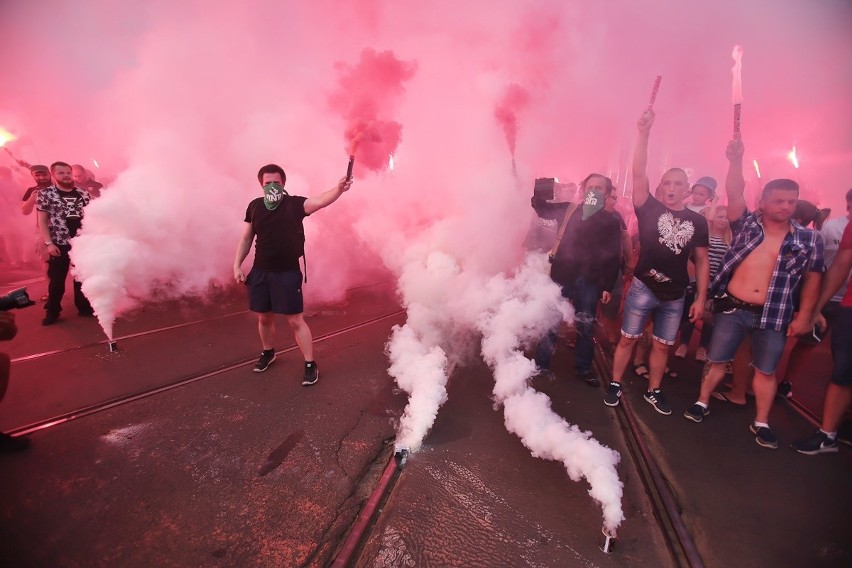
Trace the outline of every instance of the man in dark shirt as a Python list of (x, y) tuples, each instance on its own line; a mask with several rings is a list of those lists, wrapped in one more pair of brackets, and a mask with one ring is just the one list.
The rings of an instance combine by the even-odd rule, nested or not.
[[(264, 197), (254, 199), (247, 208), (243, 233), (238, 245), (234, 265), (234, 274), (236, 282), (245, 282), (249, 290), (249, 309), (258, 314), (258, 328), (263, 350), (253, 371), (264, 372), (274, 360), (275, 314), (285, 315), (305, 360), (304, 385), (313, 385), (319, 378), (318, 368), (314, 360), (311, 332), (303, 318), (302, 275), (298, 260), (304, 253), (304, 233), (302, 224), (304, 217), (331, 204), (351, 187), (352, 178), (342, 178), (334, 188), (315, 197), (290, 196), (284, 189), (286, 178), (284, 170), (276, 164), (268, 164), (258, 171), (258, 180), (264, 191)], [(241, 266), (247, 255), (255, 237), (257, 237), (254, 264), (247, 276), (243, 274)]]
[[(557, 240), (550, 253), (552, 263), (551, 278), (562, 287), (562, 293), (575, 307), (575, 322), (578, 334), (574, 359), (576, 376), (591, 386), (597, 386), (599, 382), (592, 369), (594, 346), (595, 316), (599, 300), (605, 304), (611, 300), (611, 292), (618, 274), (621, 254), (621, 220), (617, 213), (611, 213), (604, 208), (605, 201), (614, 192), (611, 179), (599, 174), (591, 174), (581, 184), (580, 203), (572, 204), (566, 211), (557, 236)], [(554, 329), (537, 346), (536, 362), (539, 369), (548, 371), (557, 336)]]
[(50, 187), (51, 183), (50, 171), (48, 167), (44, 165), (33, 165), (29, 168), (36, 185), (28, 188), (23, 196), (21, 207), (23, 215), (29, 215), (35, 207), (39, 190)]
[[(39, 191), (36, 203), (39, 221), (39, 229), (48, 254), (48, 297), (45, 307), (46, 312), (42, 325), (50, 325), (58, 320), (61, 309), (61, 301), (65, 291), (65, 282), (70, 266), (70, 239), (76, 236), (82, 224), (84, 209), (91, 199), (85, 190), (75, 187), (72, 176), (71, 166), (63, 162), (56, 162), (51, 165), (51, 173), (56, 184)], [(94, 315), (93, 309), (81, 288), (82, 285), (76, 278), (73, 282), (74, 292), (74, 299), (79, 315), (89, 317)]]
[(99, 198), (104, 185), (94, 180), (93, 175), (81, 165), (75, 163), (72, 167), (73, 178), (77, 186), (89, 192), (91, 199)]
[(694, 255), (698, 288), (695, 301), (689, 309), (691, 322), (699, 319), (703, 312), (709, 278), (708, 249), (709, 241), (707, 220), (701, 215), (684, 207), (683, 201), (689, 190), (688, 177), (682, 169), (674, 168), (664, 173), (657, 189), (659, 200), (651, 195), (649, 181), (646, 173), (649, 133), (655, 117), (653, 110), (648, 109), (638, 121), (639, 134), (633, 159), (633, 203), (637, 217), (640, 243), (640, 251), (631, 286), (626, 299), (620, 340), (614, 354), (613, 379), (606, 391), (604, 402), (609, 406), (619, 405), (622, 389), (622, 380), (634, 346), (644, 329), (649, 317), (653, 317), (653, 337), (651, 353), (649, 357), (649, 383), (644, 398), (659, 414), (670, 415), (671, 410), (660, 388), (670, 346), (674, 343), (684, 307), (684, 294), (689, 281), (687, 265), (690, 254)]

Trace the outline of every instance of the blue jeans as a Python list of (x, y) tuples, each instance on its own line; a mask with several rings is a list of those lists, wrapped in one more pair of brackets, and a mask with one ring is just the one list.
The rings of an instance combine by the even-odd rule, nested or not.
[(707, 360), (713, 363), (725, 363), (733, 360), (736, 352), (746, 335), (751, 335), (753, 358), (751, 365), (757, 370), (767, 375), (774, 373), (783, 352), (786, 342), (786, 332), (759, 328), (761, 314), (755, 313), (740, 309), (734, 309), (729, 312), (715, 313), (715, 324)]
[(653, 316), (653, 336), (655, 340), (666, 345), (673, 345), (679, 328), (684, 306), (684, 298), (666, 301), (658, 299), (654, 293), (643, 283), (634, 277), (626, 297), (621, 332), (623, 336), (632, 339), (640, 337), (643, 332), (649, 317)]
[[(579, 276), (574, 282), (562, 287), (562, 295), (571, 302), (575, 310), (575, 324), (578, 334), (575, 350), (575, 369), (578, 374), (589, 373), (592, 369), (594, 346), (595, 315), (600, 292), (598, 284), (594, 282), (590, 282)], [(535, 356), (535, 361), (539, 369), (549, 369), (557, 341), (557, 328), (553, 328), (538, 343)]]

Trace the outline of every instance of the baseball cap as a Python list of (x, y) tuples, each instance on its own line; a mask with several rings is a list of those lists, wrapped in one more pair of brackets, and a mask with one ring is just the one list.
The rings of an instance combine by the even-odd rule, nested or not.
[(710, 190), (711, 196), (715, 195), (717, 184), (716, 180), (713, 178), (708, 176), (704, 176), (699, 178), (692, 187), (699, 185), (706, 187)]
[(38, 165), (33, 165), (29, 168), (31, 173), (39, 172), (43, 172), (48, 173), (50, 172), (49, 168), (45, 165), (36, 164)]

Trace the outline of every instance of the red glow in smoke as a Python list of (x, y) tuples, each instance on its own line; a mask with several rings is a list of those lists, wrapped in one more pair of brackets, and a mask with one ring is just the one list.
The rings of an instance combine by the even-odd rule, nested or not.
[(395, 152), (402, 138), (402, 124), (392, 119), (404, 92), (404, 83), (416, 73), (416, 63), (399, 60), (391, 51), (378, 52), (366, 48), (361, 54), (360, 60), (354, 67), (340, 62), (337, 66), (339, 77), (339, 88), (330, 98), (331, 107), (342, 114), (346, 122), (344, 133), (347, 154), (356, 156), (356, 171), (362, 167), (374, 171), (381, 171), (387, 167), (390, 155)]
[(517, 114), (529, 104), (529, 94), (522, 86), (513, 83), (508, 86), (495, 111), (495, 116), (502, 127), (513, 159), (515, 156), (518, 127), (518, 119)]

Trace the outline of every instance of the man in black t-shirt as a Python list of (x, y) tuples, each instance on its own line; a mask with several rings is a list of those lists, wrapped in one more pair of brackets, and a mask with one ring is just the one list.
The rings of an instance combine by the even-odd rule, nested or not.
[(95, 199), (101, 196), (101, 191), (104, 185), (94, 180), (93, 175), (81, 165), (75, 163), (72, 167), (72, 175), (77, 187), (84, 189), (90, 194), (91, 199)]
[[(318, 380), (319, 372), (313, 356), (312, 334), (303, 317), (302, 276), (298, 259), (304, 255), (304, 233), (302, 223), (306, 216), (333, 203), (352, 185), (352, 178), (342, 178), (334, 188), (315, 197), (290, 196), (284, 189), (286, 174), (280, 166), (270, 163), (259, 170), (258, 179), (264, 191), (264, 197), (254, 199), (247, 208), (243, 233), (238, 245), (234, 265), (235, 280), (248, 285), (250, 310), (258, 314), (258, 328), (263, 350), (254, 368), (255, 372), (264, 372), (274, 360), (275, 314), (285, 315), (305, 360), (304, 385), (312, 385)], [(243, 274), (241, 267), (256, 236), (254, 265), (247, 276)]]
[(50, 171), (48, 167), (44, 165), (32, 165), (29, 169), (34, 181), (36, 182), (36, 185), (28, 188), (22, 198), (21, 211), (25, 216), (31, 214), (35, 207), (38, 193), (41, 190), (51, 186), (51, 182)]
[[(42, 321), (42, 325), (50, 325), (58, 320), (61, 309), (61, 301), (65, 291), (65, 282), (71, 263), (69, 253), (71, 249), (70, 239), (74, 238), (81, 227), (85, 208), (91, 199), (87, 191), (75, 187), (72, 176), (71, 166), (63, 162), (56, 162), (50, 165), (55, 184), (38, 192), (36, 207), (38, 211), (38, 227), (48, 254), (48, 299), (45, 305), (46, 316)], [(93, 309), (81, 288), (82, 284), (74, 278), (74, 299), (79, 315), (89, 317), (94, 315)]]
[(648, 109), (638, 121), (639, 136), (634, 153), (633, 166), (633, 204), (637, 216), (640, 244), (640, 251), (631, 286), (626, 299), (620, 340), (614, 354), (613, 377), (603, 400), (609, 406), (617, 406), (620, 400), (622, 380), (634, 346), (641, 335), (649, 317), (653, 317), (653, 334), (652, 349), (649, 358), (649, 385), (643, 398), (661, 414), (670, 415), (671, 410), (660, 388), (670, 346), (674, 343), (684, 308), (684, 294), (689, 281), (687, 265), (690, 255), (694, 256), (698, 288), (695, 301), (689, 308), (690, 321), (697, 321), (702, 315), (708, 287), (709, 273), (708, 252), (709, 238), (707, 221), (702, 215), (684, 207), (683, 200), (689, 190), (688, 177), (682, 169), (674, 168), (664, 173), (657, 189), (659, 200), (651, 195), (646, 171), (649, 133), (655, 117), (653, 110)]

